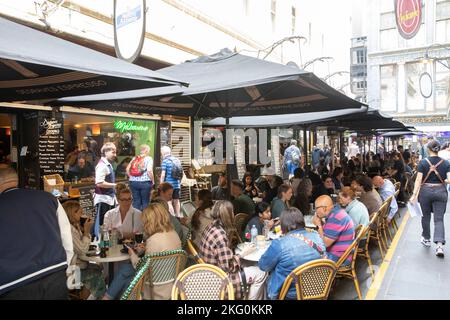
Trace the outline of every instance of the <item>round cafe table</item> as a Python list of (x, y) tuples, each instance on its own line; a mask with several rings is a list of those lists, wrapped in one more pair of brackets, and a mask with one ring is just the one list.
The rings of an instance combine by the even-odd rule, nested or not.
[[(271, 241), (269, 239), (267, 242), (266, 240), (264, 246), (257, 246), (257, 249), (251, 253), (248, 254), (240, 258), (242, 259), (251, 262), (255, 262), (257, 263), (260, 259), (262, 255), (266, 252), (270, 245)], [(236, 248), (236, 254), (238, 254), (242, 251), (238, 248)]]
[(119, 250), (123, 247), (121, 246), (117, 246), (114, 248), (110, 248), (107, 252), (107, 256), (104, 258), (100, 257), (100, 255), (93, 256), (79, 255), (79, 259), (87, 262), (104, 263), (108, 265), (108, 284), (111, 283), (114, 276), (114, 263), (129, 260), (130, 258), (129, 253), (123, 253)]

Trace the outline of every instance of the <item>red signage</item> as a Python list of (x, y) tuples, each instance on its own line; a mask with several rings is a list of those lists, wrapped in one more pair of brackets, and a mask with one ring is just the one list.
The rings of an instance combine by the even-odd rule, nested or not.
[(399, 32), (403, 38), (407, 39), (411, 39), (416, 35), (420, 28), (422, 20), (422, 9), (421, 0), (394, 0), (395, 4), (396, 19), (397, 25)]

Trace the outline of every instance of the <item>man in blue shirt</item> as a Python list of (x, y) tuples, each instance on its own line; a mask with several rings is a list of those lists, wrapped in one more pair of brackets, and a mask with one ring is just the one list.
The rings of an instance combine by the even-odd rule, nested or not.
[(181, 180), (177, 179), (172, 176), (172, 170), (175, 161), (180, 161), (176, 157), (172, 156), (170, 147), (164, 145), (161, 149), (161, 154), (163, 159), (161, 167), (161, 172), (160, 183), (167, 182), (171, 184), (174, 189), (172, 199), (172, 203), (174, 210), (175, 216), (181, 218), (183, 217), (180, 211), (180, 196)]
[(289, 180), (294, 174), (295, 169), (299, 168), (300, 167), (301, 159), (301, 154), (300, 150), (297, 146), (297, 141), (295, 140), (291, 140), (290, 146), (285, 150), (284, 155), (284, 160), (285, 168), (288, 170), (289, 174)]
[(388, 217), (388, 223), (390, 222), (397, 212), (398, 210), (398, 206), (397, 202), (395, 198), (395, 194), (396, 190), (394, 185), (390, 180), (384, 179), (380, 176), (376, 176), (372, 179), (374, 187), (378, 188), (379, 193), (383, 201), (386, 201), (390, 196), (394, 196), (393, 197), (390, 207), (390, 211)]

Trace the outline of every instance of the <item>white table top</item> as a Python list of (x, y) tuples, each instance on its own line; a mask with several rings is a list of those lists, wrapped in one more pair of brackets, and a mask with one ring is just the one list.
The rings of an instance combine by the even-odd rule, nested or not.
[[(249, 254), (242, 257), (240, 258), (249, 261), (258, 262), (263, 254), (266, 252), (270, 245), (271, 241), (266, 241), (266, 243), (264, 247), (260, 248), (258, 248), (253, 252)], [(236, 250), (237, 255), (240, 251), (240, 250), (238, 247)]]
[(125, 261), (130, 259), (130, 257), (128, 253), (123, 253), (119, 250), (123, 247), (118, 245), (115, 249), (111, 248), (107, 251), (107, 255), (105, 258), (101, 258), (99, 255), (95, 256), (92, 256), (80, 255), (78, 259), (89, 262), (103, 263), (116, 262)]

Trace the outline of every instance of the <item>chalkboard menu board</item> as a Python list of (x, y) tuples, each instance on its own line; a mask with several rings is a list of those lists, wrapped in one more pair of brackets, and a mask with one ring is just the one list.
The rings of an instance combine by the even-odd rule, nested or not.
[(39, 117), (39, 140), (38, 144), (39, 152), (39, 162), (41, 171), (41, 175), (56, 174), (64, 175), (64, 141), (63, 120), (62, 118), (48, 117)]
[(83, 211), (83, 214), (87, 216), (94, 217), (95, 215), (95, 208), (93, 199), (93, 195), (95, 190), (95, 185), (90, 185), (92, 186), (79, 187), (80, 195), (79, 202), (81, 207)]

